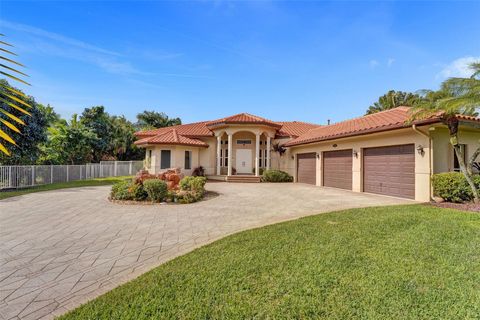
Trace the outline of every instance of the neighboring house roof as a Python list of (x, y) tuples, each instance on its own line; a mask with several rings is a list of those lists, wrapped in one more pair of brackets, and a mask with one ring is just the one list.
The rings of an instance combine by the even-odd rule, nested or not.
[(188, 137), (179, 133), (177, 129), (170, 127), (166, 131), (154, 136), (150, 136), (136, 141), (135, 144), (138, 145), (149, 145), (153, 144), (172, 145), (181, 145), (203, 147), (208, 147), (208, 144), (198, 139)]
[(212, 131), (206, 127), (207, 120), (202, 122), (199, 122), (187, 124), (178, 125), (174, 126), (161, 128), (150, 130), (136, 132), (135, 135), (138, 137), (144, 137), (153, 136), (164, 133), (171, 130), (172, 128), (176, 129), (178, 134), (188, 137), (209, 137), (214, 135)]
[(276, 137), (297, 137), (303, 134), (304, 134), (310, 130), (321, 127), (320, 125), (309, 123), (297, 121), (293, 121), (289, 122), (277, 122), (283, 126), (277, 131)]
[(219, 126), (229, 124), (259, 124), (279, 128), (283, 125), (264, 118), (246, 113), (241, 113), (235, 115), (215, 120), (211, 121), (206, 124), (208, 128), (209, 127)]
[[(398, 107), (396, 108), (368, 115), (313, 129), (298, 137), (286, 143), (287, 147), (335, 139), (345, 137), (355, 136), (370, 133), (379, 132), (409, 127), (408, 120), (411, 118), (410, 107)], [(422, 120), (415, 121), (411, 124), (425, 124), (439, 122), (441, 119), (441, 115), (436, 115)], [(469, 116), (459, 115), (458, 118), (464, 120), (480, 121), (480, 118), (471, 117)]]

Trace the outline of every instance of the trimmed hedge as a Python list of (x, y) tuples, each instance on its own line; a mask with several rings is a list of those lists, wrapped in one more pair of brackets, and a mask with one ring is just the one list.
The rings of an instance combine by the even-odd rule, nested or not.
[(131, 182), (129, 181), (121, 181), (116, 183), (112, 186), (110, 196), (112, 199), (119, 200), (131, 200), (132, 196), (129, 191), (130, 185), (131, 187)]
[(205, 177), (197, 176), (186, 176), (180, 181), (179, 185), (181, 190), (186, 191), (193, 191), (202, 192), (204, 191), (204, 187), (206, 183), (207, 179)]
[(149, 199), (154, 202), (160, 202), (164, 201), (168, 194), (168, 189), (167, 184), (165, 181), (158, 179), (148, 179), (143, 182), (143, 187), (148, 195), (148, 199)]
[(265, 170), (263, 173), (262, 177), (262, 181), (265, 182), (293, 182), (293, 177), (291, 176), (287, 173), (283, 171), (279, 170)]
[[(444, 173), (436, 174), (432, 176), (432, 182), (434, 195), (443, 198), (445, 201), (459, 203), (473, 200), (473, 194), (471, 189), (467, 181), (462, 173), (456, 172), (450, 172), (448, 173)], [(475, 185), (480, 189), (480, 175), (474, 175), (473, 178)]]

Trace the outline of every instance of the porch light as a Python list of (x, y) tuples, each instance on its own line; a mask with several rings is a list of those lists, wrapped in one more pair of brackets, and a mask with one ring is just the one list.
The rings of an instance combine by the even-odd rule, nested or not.
[(418, 153), (419, 154), (423, 156), (424, 154), (424, 147), (421, 145), (419, 145), (416, 149)]
[(356, 158), (358, 158), (358, 151), (354, 150), (353, 150), (353, 156)]
[(316, 153), (316, 158), (319, 159), (320, 158), (320, 154), (318, 153)]

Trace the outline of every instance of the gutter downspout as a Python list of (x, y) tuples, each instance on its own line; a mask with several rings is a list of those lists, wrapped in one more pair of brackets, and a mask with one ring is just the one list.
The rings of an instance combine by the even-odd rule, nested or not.
[(432, 140), (431, 135), (422, 131), (417, 128), (416, 124), (412, 124), (412, 130), (417, 133), (423, 136), (428, 138), (429, 144), (429, 174), (430, 178), (429, 189), (430, 199), (433, 199), (432, 186), (431, 180), (433, 173), (433, 159)]

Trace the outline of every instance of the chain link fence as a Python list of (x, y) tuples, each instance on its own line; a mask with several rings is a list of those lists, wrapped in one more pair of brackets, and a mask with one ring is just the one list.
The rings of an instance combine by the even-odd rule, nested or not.
[(143, 161), (103, 161), (99, 163), (91, 163), (83, 165), (40, 165), (18, 166), (0, 166), (0, 190), (7, 189), (16, 189), (54, 183), (109, 177), (134, 175), (143, 168)]

